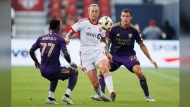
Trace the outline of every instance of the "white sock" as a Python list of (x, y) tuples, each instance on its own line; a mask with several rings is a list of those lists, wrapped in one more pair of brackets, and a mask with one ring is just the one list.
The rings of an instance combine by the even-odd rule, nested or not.
[(113, 82), (112, 77), (109, 72), (103, 75), (104, 77), (105, 83), (109, 91), (109, 93), (113, 92), (114, 88), (113, 90)]
[(102, 96), (103, 92), (102, 94), (101, 87), (99, 86), (96, 90), (93, 86), (93, 88), (97, 95)]
[(68, 88), (67, 87), (66, 94), (70, 96), (71, 90)]
[(54, 92), (49, 91), (49, 97), (54, 98)]

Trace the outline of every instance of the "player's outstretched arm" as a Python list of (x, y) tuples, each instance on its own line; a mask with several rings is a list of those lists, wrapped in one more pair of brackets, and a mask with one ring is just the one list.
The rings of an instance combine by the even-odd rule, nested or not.
[(111, 40), (108, 38), (106, 40), (106, 47), (105, 51), (108, 58), (111, 63), (114, 62), (112, 60), (112, 56), (109, 52)]
[(144, 54), (145, 54), (150, 61), (155, 67), (157, 70), (158, 67), (156, 62), (152, 60), (152, 59), (149, 53), (147, 48), (143, 42), (141, 43), (139, 43), (139, 45)]
[(66, 60), (72, 67), (77, 68), (77, 65), (73, 62), (71, 62), (71, 59), (69, 54), (67, 50), (66, 49), (62, 51), (64, 55), (64, 57)]
[(39, 63), (37, 58), (36, 57), (35, 53), (35, 49), (31, 48), (29, 52), (30, 54), (31, 59), (32, 58), (35, 63), (36, 68), (39, 69), (40, 67), (40, 63)]
[(65, 39), (67, 46), (70, 42), (70, 38), (75, 32), (72, 30), (70, 30), (69, 33), (66, 34), (66, 39)]

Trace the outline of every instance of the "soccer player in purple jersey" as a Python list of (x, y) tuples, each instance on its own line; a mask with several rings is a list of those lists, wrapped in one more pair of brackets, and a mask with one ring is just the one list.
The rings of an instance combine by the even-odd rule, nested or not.
[[(71, 59), (69, 53), (67, 52), (66, 43), (64, 39), (64, 38), (59, 35), (60, 23), (60, 21), (58, 20), (51, 20), (50, 23), (50, 33), (40, 37), (37, 40), (32, 46), (30, 50), (30, 55), (34, 62), (37, 69), (40, 69), (41, 73), (42, 76), (50, 81), (50, 86), (48, 99), (46, 100), (46, 104), (57, 104), (57, 103), (54, 97), (54, 92), (56, 89), (58, 82), (58, 80), (62, 80), (63, 81), (67, 79), (69, 79), (68, 85), (65, 95), (62, 96), (62, 101), (67, 102), (67, 104), (73, 104), (73, 103), (70, 98), (70, 94), (71, 92), (74, 88), (77, 82), (78, 74), (77, 66), (75, 63), (71, 62)], [(62, 51), (66, 60), (71, 66), (72, 67), (63, 66), (59, 66), (61, 65), (59, 59), (60, 54), (60, 50)], [(41, 57), (41, 63), (39, 63), (37, 58), (36, 57), (35, 52), (38, 48), (40, 49)]]
[[(138, 43), (141, 49), (150, 61), (155, 67), (156, 69), (158, 68), (157, 64), (151, 57), (149, 53), (147, 48), (143, 42), (143, 40), (142, 35), (141, 35), (139, 30), (135, 28), (136, 27), (129, 22), (132, 20), (132, 11), (129, 9), (123, 9), (121, 12), (121, 22), (115, 24), (109, 32), (106, 45), (107, 47), (107, 51), (109, 51), (110, 42), (111, 44), (110, 53), (107, 54), (108, 58), (111, 59), (110, 62), (111, 67), (110, 72), (116, 71), (121, 65), (124, 65), (127, 69), (133, 73), (135, 73), (139, 79), (141, 87), (144, 93), (146, 101), (156, 101), (150, 97), (147, 83), (145, 75), (144, 75), (140, 66), (140, 62), (138, 60), (136, 56), (136, 53), (134, 49), (134, 45), (135, 41)], [(100, 78), (99, 79), (102, 91), (103, 92), (105, 93), (105, 83), (102, 74), (99, 75)], [(101, 98), (97, 95), (93, 95), (95, 96), (91, 96), (92, 99), (101, 101)]]

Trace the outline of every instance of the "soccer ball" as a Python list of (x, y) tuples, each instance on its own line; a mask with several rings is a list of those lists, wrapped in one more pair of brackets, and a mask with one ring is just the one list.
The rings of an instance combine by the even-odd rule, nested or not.
[(98, 22), (99, 27), (103, 29), (104, 30), (108, 30), (112, 27), (113, 23), (112, 19), (111, 18), (107, 16), (104, 16), (100, 18)]

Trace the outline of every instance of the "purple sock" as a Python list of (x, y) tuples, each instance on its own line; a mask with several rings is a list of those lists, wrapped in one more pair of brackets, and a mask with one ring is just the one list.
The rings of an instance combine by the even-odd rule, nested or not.
[(99, 76), (99, 80), (102, 92), (105, 94), (105, 86), (106, 86), (103, 75), (101, 73)]
[(54, 92), (57, 86), (58, 80), (52, 80), (54, 81), (50, 81), (50, 91), (53, 92)]
[(145, 96), (149, 96), (148, 85), (147, 84), (146, 77), (144, 75), (141, 79), (140, 77), (140, 83), (142, 90), (143, 88), (144, 94)]
[(78, 74), (78, 70), (74, 75), (70, 77), (68, 85), (67, 89), (68, 88), (72, 91), (74, 88), (77, 82)]

